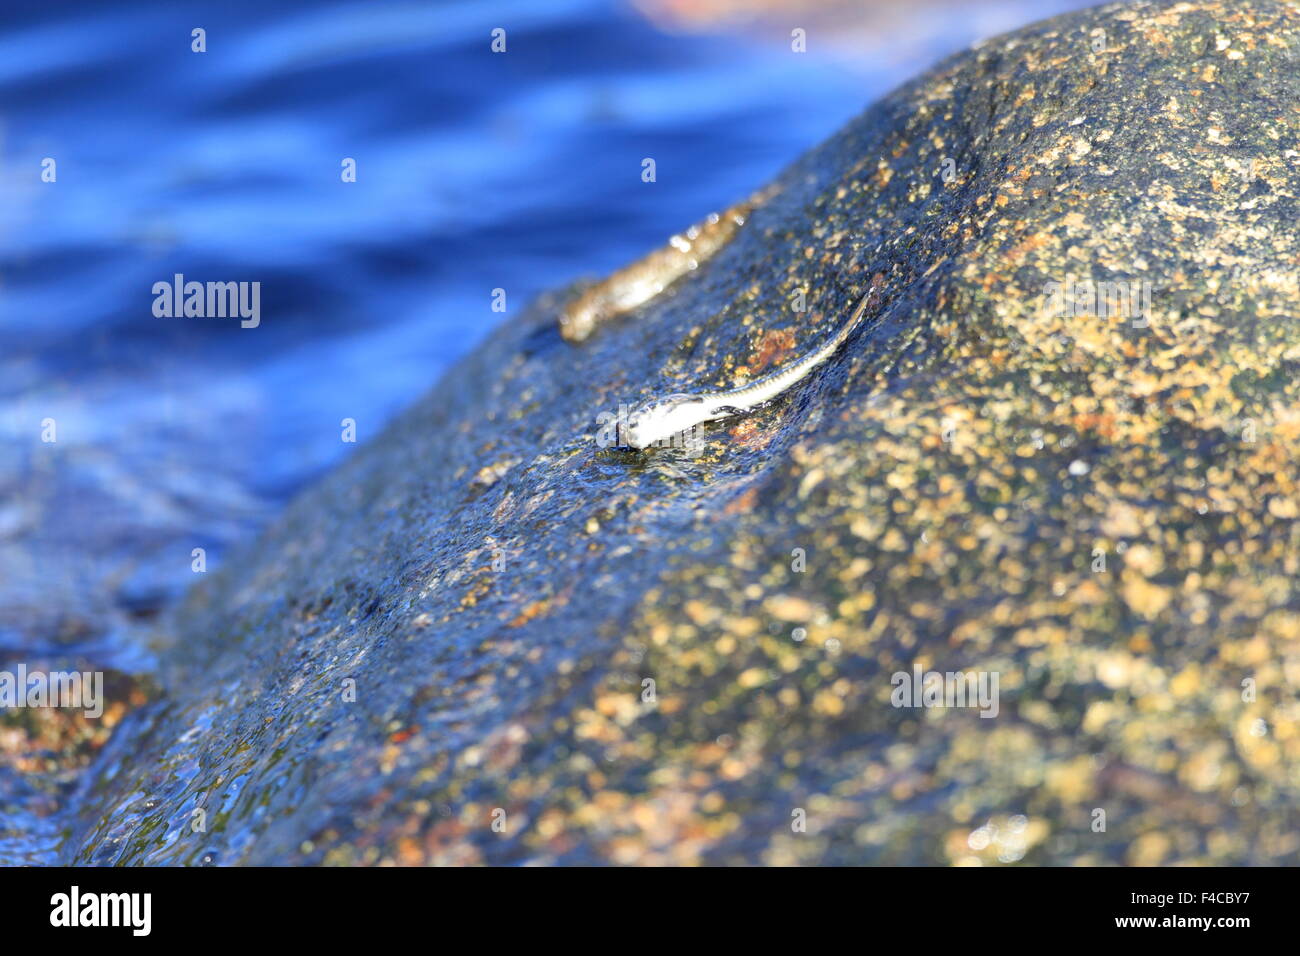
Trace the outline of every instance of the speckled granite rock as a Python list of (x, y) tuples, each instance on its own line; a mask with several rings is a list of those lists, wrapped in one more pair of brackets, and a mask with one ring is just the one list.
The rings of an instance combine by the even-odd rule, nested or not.
[[(782, 188), (708, 264), (576, 348), (555, 333), (557, 295), (509, 322), (414, 409), (293, 506), (254, 548), (197, 591), (175, 622), (168, 698), (132, 714), (103, 757), (68, 857), (103, 862), (287, 862), (1300, 863), (1300, 523), (1299, 289), (1300, 9), (1293, 3), (1195, 0), (1114, 5), (1036, 25), (954, 58), (888, 97), (787, 171)], [(593, 444), (596, 414), (667, 390), (737, 383), (818, 343), (876, 279), (872, 320), (839, 358), (767, 410), (710, 430), (702, 453), (604, 451)], [(997, 674), (999, 711), (893, 707), (891, 675), (914, 669)]]

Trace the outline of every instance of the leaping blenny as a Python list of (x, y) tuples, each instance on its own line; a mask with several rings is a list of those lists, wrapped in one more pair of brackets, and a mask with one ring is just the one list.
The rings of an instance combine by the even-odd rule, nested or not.
[(580, 343), (605, 323), (649, 301), (682, 276), (695, 269), (729, 243), (756, 207), (770, 199), (780, 190), (777, 185), (769, 185), (719, 214), (715, 213), (684, 231), (671, 237), (667, 244), (615, 272), (578, 296), (559, 314), (558, 323), (561, 336), (570, 343)]
[(851, 317), (820, 347), (797, 361), (738, 388), (699, 394), (678, 393), (651, 400), (633, 409), (623, 430), (623, 440), (631, 448), (642, 449), (698, 425), (746, 413), (773, 400), (834, 355), (861, 322), (874, 295), (880, 291), (874, 280), (871, 287), (858, 303)]

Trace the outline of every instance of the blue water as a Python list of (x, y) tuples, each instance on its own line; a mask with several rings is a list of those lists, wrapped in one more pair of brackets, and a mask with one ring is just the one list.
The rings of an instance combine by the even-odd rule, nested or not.
[[(896, 84), (975, 39), (1081, 3), (896, 4), (888, 22), (811, 8), (758, 26), (663, 27), (632, 5), (598, 1), (279, 4), (238, 0), (219, 3), (7, 4), (0, 14), (0, 651), (29, 655), (54, 647), (127, 669), (148, 669), (150, 657), (140, 633), (193, 578), (192, 549), (205, 548), (210, 571), (305, 484), (357, 446), (342, 441), (342, 420), (352, 418), (363, 443), (498, 323), (491, 290), (505, 288), (511, 314), (544, 289), (622, 265), (683, 226), (745, 195)], [(155, 318), (151, 287), (178, 273), (192, 280), (261, 282), (261, 325), (243, 330), (235, 318)], [(790, 51), (789, 25), (809, 22), (808, 52)], [(508, 31), (505, 55), (488, 48), (494, 27)], [(344, 157), (357, 160), (357, 183), (340, 181)], [(206, 29), (207, 52), (190, 50), (194, 27)], [(657, 161), (657, 182), (640, 180), (644, 157)], [(40, 181), (46, 157), (56, 160), (56, 182)], [(41, 441), (45, 420), (56, 423), (56, 442)]]

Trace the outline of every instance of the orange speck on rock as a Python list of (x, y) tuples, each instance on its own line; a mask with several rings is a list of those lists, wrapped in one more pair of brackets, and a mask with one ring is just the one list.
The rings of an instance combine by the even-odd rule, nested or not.
[(509, 627), (519, 627), (542, 615), (547, 608), (548, 602), (540, 600), (532, 602), (528, 605), (514, 618), (509, 623)]
[(756, 355), (744, 369), (752, 376), (782, 360), (793, 350), (795, 343), (795, 335), (792, 329), (778, 329), (765, 331), (760, 339)]
[(724, 510), (724, 514), (731, 515), (747, 513), (753, 510), (758, 497), (758, 488), (751, 487), (728, 503)]

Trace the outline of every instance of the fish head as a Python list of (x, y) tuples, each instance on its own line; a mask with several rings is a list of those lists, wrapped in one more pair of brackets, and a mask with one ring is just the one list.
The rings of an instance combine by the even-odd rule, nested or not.
[(702, 410), (705, 401), (702, 397), (685, 394), (674, 394), (646, 402), (634, 408), (629, 415), (624, 430), (624, 440), (631, 448), (642, 449), (669, 438), (705, 420)]

